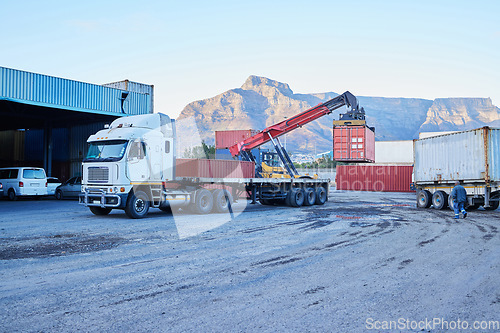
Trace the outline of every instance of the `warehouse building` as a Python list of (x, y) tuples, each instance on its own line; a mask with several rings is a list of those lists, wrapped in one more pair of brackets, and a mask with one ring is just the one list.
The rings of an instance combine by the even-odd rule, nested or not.
[(102, 85), (98, 85), (1, 67), (0, 68), (0, 167), (11, 166), (32, 166), (43, 167), (48, 174), (64, 180), (81, 173), (81, 163), (87, 152), (87, 138), (105, 125), (122, 116), (153, 113), (153, 86), (129, 81), (128, 80)]

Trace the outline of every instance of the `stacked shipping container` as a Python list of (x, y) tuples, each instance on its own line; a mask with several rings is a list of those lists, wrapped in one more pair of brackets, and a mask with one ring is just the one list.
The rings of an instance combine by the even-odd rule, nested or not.
[(373, 131), (366, 126), (357, 126), (348, 125), (344, 126), (333, 126), (333, 156), (334, 160), (344, 162), (375, 162), (375, 135)]

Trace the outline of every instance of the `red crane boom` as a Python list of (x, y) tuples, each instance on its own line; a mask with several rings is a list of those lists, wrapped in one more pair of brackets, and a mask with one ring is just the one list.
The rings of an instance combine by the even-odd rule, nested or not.
[(315, 120), (325, 115), (329, 114), (335, 110), (345, 105), (351, 109), (347, 114), (343, 115), (344, 119), (346, 117), (353, 119), (364, 119), (364, 110), (359, 108), (359, 107), (356, 97), (347, 91), (342, 94), (328, 101), (305, 111), (290, 118), (268, 127), (262, 131), (230, 147), (229, 149), (232, 156), (238, 156), (243, 151), (247, 152), (291, 131)]

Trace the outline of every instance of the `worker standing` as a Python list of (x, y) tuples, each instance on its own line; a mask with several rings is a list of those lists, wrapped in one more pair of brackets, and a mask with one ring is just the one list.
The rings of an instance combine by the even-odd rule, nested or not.
[(459, 180), (455, 182), (455, 186), (453, 189), (451, 193), (453, 200), (455, 216), (455, 219), (459, 219), (460, 211), (463, 215), (463, 219), (467, 217), (467, 213), (464, 207), (467, 200), (467, 194), (465, 189), (462, 185), (461, 187)]

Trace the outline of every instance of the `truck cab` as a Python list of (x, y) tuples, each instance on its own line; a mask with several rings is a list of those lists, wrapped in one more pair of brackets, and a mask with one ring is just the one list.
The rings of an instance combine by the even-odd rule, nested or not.
[(125, 117), (113, 121), (109, 127), (98, 132), (88, 138), (89, 147), (87, 155), (82, 164), (82, 193), (79, 201), (89, 207), (94, 214), (101, 215), (107, 214), (114, 208), (125, 209), (130, 195), (140, 189), (147, 188), (146, 194), (152, 199), (151, 189), (157, 187), (161, 193), (161, 186), (163, 182), (173, 180), (175, 176), (175, 127), (174, 120), (163, 114), (145, 115)]

